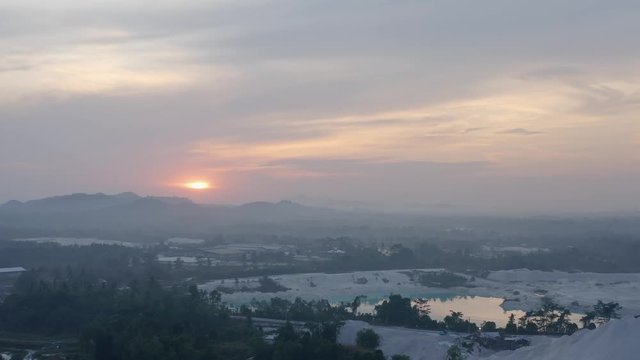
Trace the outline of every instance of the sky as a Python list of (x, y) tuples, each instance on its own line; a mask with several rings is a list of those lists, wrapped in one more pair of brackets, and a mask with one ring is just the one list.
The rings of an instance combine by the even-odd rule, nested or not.
[[(228, 203), (287, 199), (315, 205), (420, 211), (530, 213), (640, 211), (640, 1), (553, 0), (319, 1), (312, 0), (200, 1), (154, 0), (121, 1), (39, 0), (0, 0), (0, 201), (24, 200), (65, 193), (133, 191), (142, 194), (188, 196), (199, 202)], [(191, 181), (208, 181), (212, 189), (191, 191), (179, 185)]]

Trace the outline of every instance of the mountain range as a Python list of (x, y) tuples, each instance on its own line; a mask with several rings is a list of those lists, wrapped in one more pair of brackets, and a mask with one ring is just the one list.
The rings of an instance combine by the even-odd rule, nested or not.
[(254, 202), (241, 205), (225, 205), (199, 204), (182, 197), (140, 196), (130, 191), (112, 195), (101, 193), (91, 194), (79, 193), (21, 202), (14, 200), (0, 205), (0, 237), (65, 235), (70, 236), (118, 236), (123, 233), (128, 240), (133, 233), (136, 237), (153, 236), (212, 236), (216, 234), (248, 234), (253, 236), (286, 235), (311, 238), (327, 236), (353, 236), (370, 239), (386, 239), (399, 236), (414, 237), (435, 236), (442, 238), (467, 239), (504, 237), (509, 238), (519, 237), (523, 234), (534, 234), (543, 238), (551, 232), (568, 236), (592, 236), (596, 234), (636, 234), (640, 232), (640, 216), (508, 217), (462, 216), (374, 212), (363, 210), (339, 210), (323, 207), (309, 206), (290, 201), (268, 202)]
[(270, 202), (255, 202), (237, 206), (225, 205), (211, 205), (197, 204), (187, 198), (175, 197), (141, 196), (131, 192), (112, 195), (101, 193), (91, 194), (79, 193), (45, 198), (23, 202), (12, 200), (0, 206), (0, 226), (19, 228), (59, 229), (154, 230), (201, 232), (211, 231), (220, 226), (279, 224), (304, 221), (332, 220), (340, 214), (335, 210), (305, 206), (290, 201)]

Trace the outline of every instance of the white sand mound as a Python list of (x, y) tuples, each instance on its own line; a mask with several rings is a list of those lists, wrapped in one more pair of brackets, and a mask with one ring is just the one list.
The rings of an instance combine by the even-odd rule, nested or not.
[[(533, 344), (515, 351), (504, 351), (492, 354), (487, 350), (475, 354), (471, 359), (482, 360), (640, 360), (640, 319), (631, 317), (620, 320), (613, 320), (595, 330), (581, 330), (571, 336), (554, 337), (546, 336), (530, 336)], [(393, 354), (402, 354), (409, 355), (412, 360), (442, 360), (446, 358), (446, 350), (455, 343), (459, 335), (454, 333), (443, 335), (439, 332), (392, 327), (373, 326), (361, 321), (347, 321), (341, 330), (338, 341), (346, 345), (355, 345), (356, 333), (361, 329), (370, 328), (380, 335), (381, 339), (380, 349), (390, 358)]]
[(500, 352), (486, 359), (495, 360), (563, 360), (575, 359), (586, 360), (633, 360), (640, 359), (640, 319), (631, 317), (620, 320), (614, 320), (594, 330), (582, 330), (570, 336), (565, 336), (510, 352)]
[(380, 348), (389, 359), (392, 355), (401, 354), (409, 355), (412, 360), (416, 360), (445, 359), (447, 350), (455, 343), (459, 335), (453, 334), (442, 335), (435, 331), (421, 330), (396, 327), (373, 326), (361, 321), (346, 321), (340, 332), (338, 339), (339, 343), (347, 345), (355, 345), (357, 332), (363, 329), (373, 329), (380, 337)]

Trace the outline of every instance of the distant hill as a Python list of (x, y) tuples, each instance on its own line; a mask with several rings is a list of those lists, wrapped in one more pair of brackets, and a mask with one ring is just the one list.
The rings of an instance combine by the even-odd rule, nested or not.
[(305, 205), (290, 201), (268, 202), (255, 202), (239, 205), (197, 204), (186, 198), (175, 197), (142, 196), (129, 192), (110, 195), (102, 193), (90, 194), (79, 193), (21, 202), (14, 200), (0, 205), (0, 238), (12, 237), (14, 233), (20, 236), (49, 236), (55, 234), (110, 237), (126, 233), (128, 241), (135, 237), (206, 236), (218, 234), (289, 235), (311, 238), (349, 236), (383, 240), (400, 236), (418, 238), (426, 236), (459, 240), (472, 240), (501, 237), (506, 239), (531, 237), (543, 239), (562, 236), (569, 237), (591, 238), (596, 235), (621, 234), (636, 236), (640, 233), (640, 220), (639, 216), (585, 217), (500, 217), (433, 215), (426, 214), (339, 210)]
[(329, 220), (338, 217), (336, 210), (310, 207), (288, 201), (274, 202), (256, 202), (237, 206), (203, 205), (197, 204), (186, 198), (174, 197), (159, 197), (151, 196), (143, 197), (131, 192), (111, 195), (101, 193), (91, 194), (78, 193), (69, 195), (57, 196), (23, 202), (12, 200), (0, 206), (0, 225), (21, 228), (57, 229), (75, 229), (124, 230), (194, 232), (212, 231), (219, 227), (230, 226), (253, 225), (307, 221)]
[(103, 193), (90, 194), (80, 193), (75, 194), (51, 197), (23, 202), (13, 200), (0, 206), (0, 209), (23, 212), (65, 212), (94, 210), (131, 202), (141, 198), (133, 193), (124, 193), (113, 195), (107, 195)]

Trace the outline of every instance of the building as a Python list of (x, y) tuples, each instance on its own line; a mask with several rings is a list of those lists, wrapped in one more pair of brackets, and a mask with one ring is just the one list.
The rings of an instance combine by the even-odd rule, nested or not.
[(18, 274), (27, 271), (25, 268), (21, 267), (7, 267), (5, 268), (0, 268), (0, 277), (1, 275), (10, 274)]
[(21, 273), (28, 271), (22, 267), (6, 267), (4, 268), (0, 268), (0, 301), (10, 294), (12, 289), (13, 285)]

